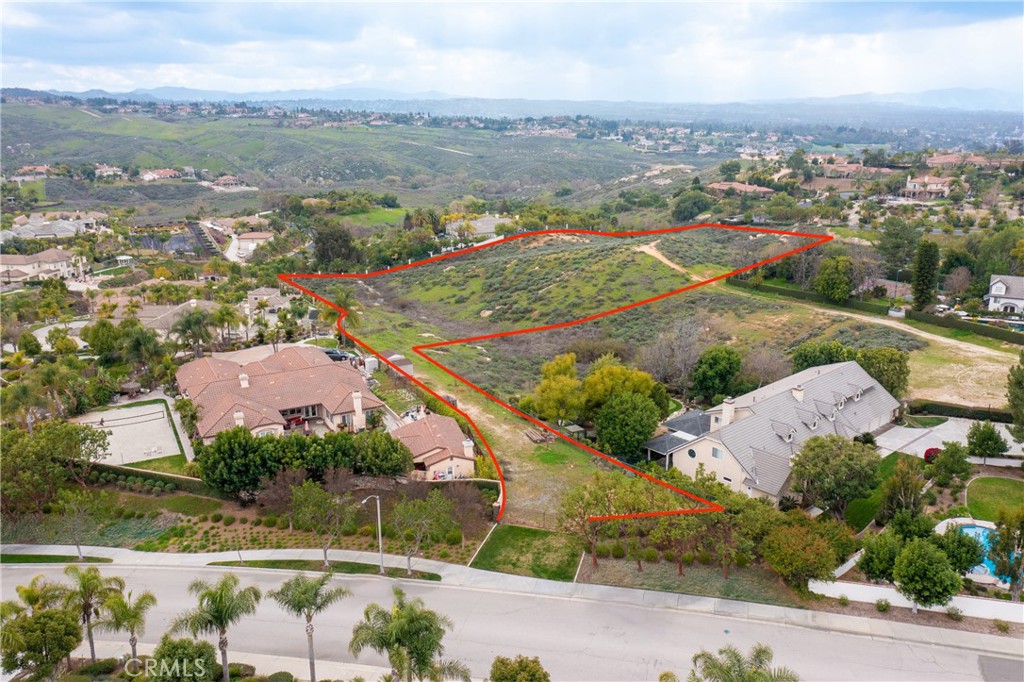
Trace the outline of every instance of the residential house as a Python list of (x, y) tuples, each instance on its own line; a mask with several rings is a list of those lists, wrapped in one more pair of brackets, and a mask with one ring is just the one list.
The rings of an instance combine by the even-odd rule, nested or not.
[(987, 310), (992, 311), (997, 311), (1017, 313), (1024, 311), (1024, 277), (992, 274), (990, 278), (989, 292), (983, 298), (987, 303)]
[(472, 477), (474, 471), (475, 457), (474, 442), (465, 436), (455, 419), (437, 414), (428, 414), (391, 431), (390, 435), (405, 444), (413, 454), (414, 469), (430, 480)]
[(673, 429), (668, 422), (669, 433), (649, 441), (647, 447), (649, 459), (664, 459), (665, 468), (672, 466), (693, 477), (701, 465), (733, 489), (753, 497), (764, 497), (776, 502), (788, 493), (792, 459), (810, 437), (834, 434), (849, 438), (868, 432), (874, 432), (890, 422), (898, 415), (900, 403), (854, 361), (810, 368), (736, 398), (729, 398), (703, 415), (697, 415)]
[(7, 283), (57, 278), (64, 279), (82, 277), (86, 269), (85, 258), (71, 251), (56, 247), (32, 255), (6, 254), (0, 255), (0, 281)]
[(492, 215), (488, 213), (484, 216), (468, 220), (457, 220), (446, 223), (444, 227), (447, 236), (452, 237), (457, 236), (461, 227), (462, 228), (467, 221), (471, 228), (471, 235), (478, 237), (483, 236), (487, 237), (495, 235), (497, 226), (502, 223), (512, 224), (513, 218), (508, 216), (501, 216), (497, 214)]
[(765, 197), (774, 193), (773, 189), (737, 182), (716, 182), (706, 185), (706, 189), (712, 194), (719, 197), (723, 196), (731, 190), (738, 194), (754, 194), (760, 197)]
[(142, 171), (140, 175), (141, 180), (145, 182), (180, 178), (181, 174), (177, 171), (172, 169), (156, 169), (150, 170)]
[(191, 361), (178, 369), (176, 379), (181, 393), (195, 404), (199, 411), (198, 432), (204, 443), (210, 443), (219, 432), (242, 425), (255, 435), (280, 435), (290, 428), (312, 422), (333, 431), (363, 431), (366, 427), (368, 418), (385, 405), (371, 392), (364, 376), (347, 363), (334, 363), (319, 347), (288, 347), (262, 360), (245, 364), (209, 357)]
[(908, 179), (904, 188), (899, 194), (917, 200), (932, 200), (946, 197), (950, 191), (950, 179), (933, 177), (927, 175), (915, 178), (908, 175)]
[(290, 308), (291, 298), (280, 293), (279, 289), (272, 287), (262, 287), (247, 292), (246, 297), (246, 302), (251, 316), (255, 317), (261, 314), (259, 306), (260, 301), (266, 301), (268, 307), (261, 313), (270, 317), (270, 319), (275, 319), (279, 309), (284, 308)]
[(265, 243), (272, 240), (275, 236), (273, 232), (248, 232), (237, 236), (239, 258), (247, 258), (254, 252), (256, 248)]
[(240, 181), (238, 177), (230, 175), (225, 175), (216, 179), (212, 184), (217, 187), (227, 188), (234, 187), (244, 186), (244, 182)]
[(123, 171), (121, 168), (114, 166), (110, 166), (103, 164), (96, 164), (95, 169), (95, 176), (98, 178), (119, 178), (123, 175)]
[[(155, 330), (161, 337), (165, 338), (169, 335), (171, 327), (182, 317), (193, 310), (200, 309), (212, 314), (214, 310), (220, 307), (220, 303), (199, 299), (195, 299), (181, 304), (169, 304), (165, 305), (145, 304), (133, 315), (144, 327)], [(122, 321), (126, 316), (126, 308), (120, 301), (113, 314), (113, 319)], [(102, 298), (98, 301), (102, 304)]]

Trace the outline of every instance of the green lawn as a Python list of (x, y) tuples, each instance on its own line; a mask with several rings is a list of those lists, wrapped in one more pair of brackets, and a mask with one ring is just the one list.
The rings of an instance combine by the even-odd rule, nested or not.
[(156, 498), (160, 508), (170, 512), (179, 513), (188, 516), (198, 516), (204, 514), (209, 514), (217, 511), (222, 507), (222, 503), (218, 500), (186, 494), (163, 498)]
[(910, 415), (905, 415), (904, 420), (904, 426), (911, 428), (930, 428), (938, 426), (945, 423), (948, 419), (947, 417)]
[(343, 220), (348, 221), (356, 225), (367, 227), (371, 227), (380, 224), (397, 225), (404, 217), (407, 209), (401, 208), (386, 208), (380, 207), (364, 213), (341, 216)]
[(1000, 507), (1007, 506), (1018, 506), (1024, 504), (1024, 481), (1007, 478), (986, 477), (973, 480), (967, 488), (967, 501), (972, 517), (982, 520), (996, 521)]
[(310, 339), (304, 342), (305, 344), (314, 345), (323, 348), (338, 348), (338, 341), (334, 338), (317, 338), (315, 339)]
[[(0, 564), (55, 563), (79, 563), (78, 556), (64, 555), (17, 554), (0, 554)], [(89, 563), (111, 563), (113, 559), (102, 557), (96, 557), (84, 556), (84, 562)]]
[(573, 581), (580, 557), (579, 541), (569, 535), (519, 526), (499, 525), (492, 533), (471, 564), (474, 568), (562, 581)]
[[(210, 566), (227, 566), (320, 572), (324, 571), (323, 562), (319, 560), (265, 560), (212, 562)], [(331, 561), (331, 570), (336, 573), (353, 574), (379, 574), (379, 565), (342, 561)], [(386, 567), (385, 572), (386, 577), (399, 578), (409, 578), (433, 581), (441, 581), (441, 576), (435, 573), (418, 571), (414, 570), (411, 576), (402, 568)]]
[(591, 464), (592, 455), (577, 447), (560, 440), (556, 440), (551, 443), (540, 446), (537, 452), (537, 458), (543, 464), (561, 468), (567, 465), (584, 466)]
[(873, 521), (880, 508), (882, 499), (881, 483), (891, 477), (900, 458), (915, 459), (913, 456), (898, 452), (894, 452), (881, 460), (879, 471), (880, 484), (872, 492), (868, 497), (851, 501), (846, 511), (846, 523), (856, 531), (860, 531)]
[(184, 475), (184, 468), (187, 461), (185, 455), (181, 454), (173, 455), (140, 461), (124, 465), (128, 468), (144, 470), (162, 473), (167, 473), (180, 475)]

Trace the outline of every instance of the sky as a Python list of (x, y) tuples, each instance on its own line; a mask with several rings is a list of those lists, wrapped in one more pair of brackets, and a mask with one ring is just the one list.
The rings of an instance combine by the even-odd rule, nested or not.
[(431, 91), (469, 97), (669, 102), (720, 102), (868, 93), (913, 92), (954, 87), (993, 88), (1019, 94), (1024, 90), (1024, 3), (1020, 2), (653, 2), (382, 3), (302, 2), (22, 2), (3, 0), (0, 28), (3, 86), (78, 91), (97, 88), (117, 93), (166, 86), (237, 92), (353, 87), (386, 89), (411, 94)]

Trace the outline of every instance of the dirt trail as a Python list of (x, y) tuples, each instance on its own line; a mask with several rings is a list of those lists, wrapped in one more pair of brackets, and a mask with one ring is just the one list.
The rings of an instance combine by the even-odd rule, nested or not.
[(651, 256), (672, 269), (684, 274), (692, 278), (697, 282), (706, 282), (708, 278), (700, 276), (685, 269), (665, 256), (657, 247), (661, 240), (657, 240), (649, 244), (634, 247), (635, 251), (641, 252)]

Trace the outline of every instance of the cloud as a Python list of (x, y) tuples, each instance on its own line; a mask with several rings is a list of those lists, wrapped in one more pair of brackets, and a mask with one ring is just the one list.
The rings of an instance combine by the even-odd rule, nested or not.
[(432, 90), (471, 96), (666, 101), (720, 101), (917, 90), (950, 87), (990, 87), (1019, 92), (1024, 78), (1024, 28), (1020, 6), (1009, 3), (866, 4), (862, 3), (750, 3), (420, 3), (416, 4), (302, 3), (98, 3), (7, 5), (0, 21), (3, 40), (2, 68), (5, 85), (75, 90), (94, 88), (121, 90), (169, 85), (238, 92), (322, 88), (353, 84), (412, 92)]

